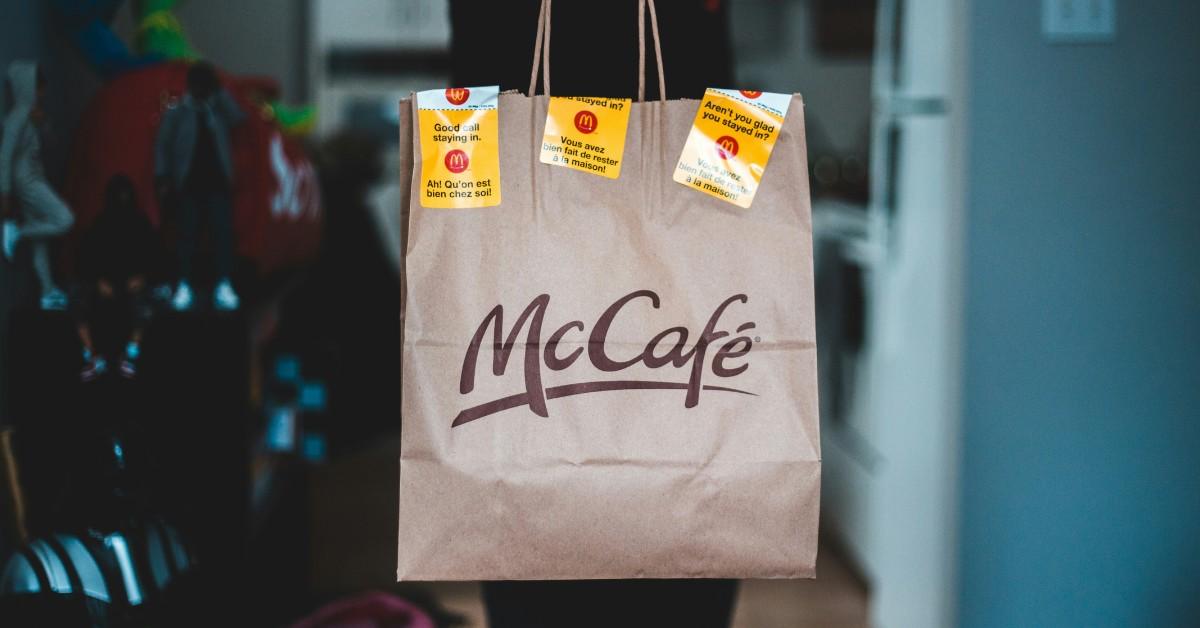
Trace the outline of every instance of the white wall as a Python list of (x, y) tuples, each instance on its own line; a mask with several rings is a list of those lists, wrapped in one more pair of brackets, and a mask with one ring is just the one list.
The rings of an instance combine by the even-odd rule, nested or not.
[[(888, 193), (871, 200), (872, 228), (864, 256), (868, 264), (866, 343), (860, 357), (853, 403), (841, 420), (823, 425), (823, 505), (827, 523), (851, 553), (871, 585), (872, 623), (879, 628), (949, 628), (954, 625), (958, 444), (961, 368), (963, 203), (961, 190), (964, 98), (961, 29), (964, 18), (959, 0), (908, 0), (904, 14), (901, 81), (895, 86), (881, 72), (878, 95), (881, 103), (875, 157), (895, 155), (894, 207), (888, 207)], [(913, 96), (939, 103), (924, 113), (905, 105)], [(887, 177), (886, 158), (873, 164), (875, 183)], [(900, 130), (894, 150), (886, 141), (891, 123)], [(886, 6), (880, 21), (890, 23)], [(873, 190), (886, 190), (888, 185), (873, 185)], [(890, 65), (890, 53), (881, 57)]]

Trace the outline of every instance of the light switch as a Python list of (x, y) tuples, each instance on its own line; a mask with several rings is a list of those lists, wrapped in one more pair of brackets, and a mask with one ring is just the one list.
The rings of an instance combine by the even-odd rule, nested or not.
[(1042, 27), (1043, 35), (1048, 41), (1058, 43), (1102, 43), (1114, 41), (1116, 34), (1116, 0), (1042, 0)]

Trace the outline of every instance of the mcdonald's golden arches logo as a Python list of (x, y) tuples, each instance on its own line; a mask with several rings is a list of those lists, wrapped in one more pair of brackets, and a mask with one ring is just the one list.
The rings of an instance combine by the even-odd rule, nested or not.
[(724, 160), (737, 155), (739, 149), (739, 145), (735, 138), (727, 135), (719, 137), (716, 141), (716, 151), (719, 157)]
[(568, 168), (611, 179), (619, 178), (631, 100), (600, 97), (551, 97), (547, 109), (539, 159), (541, 163)]
[(585, 109), (578, 112), (574, 118), (574, 125), (577, 130), (584, 134), (589, 134), (595, 131), (598, 125), (598, 120), (595, 114), (590, 111)]
[(672, 177), (672, 181), (747, 210), (753, 202), (775, 142), (779, 137), (790, 97), (782, 94), (744, 90), (730, 91), (709, 88), (703, 97)]
[(451, 104), (457, 106), (461, 105), (467, 101), (471, 91), (467, 88), (449, 88), (445, 90), (445, 99)]
[(462, 149), (455, 149), (448, 152), (445, 157), (444, 162), (447, 169), (452, 173), (458, 174), (466, 170), (469, 165), (469, 157)]

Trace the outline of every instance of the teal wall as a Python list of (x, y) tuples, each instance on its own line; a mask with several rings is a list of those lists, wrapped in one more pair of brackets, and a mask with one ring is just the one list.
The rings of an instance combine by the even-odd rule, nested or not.
[(1118, 1), (1118, 40), (1108, 45), (1049, 45), (1040, 38), (1040, 1), (974, 0), (969, 13), (968, 206), (965, 383), (963, 440), (959, 623), (963, 628), (1200, 626), (1200, 3), (1178, 0)]

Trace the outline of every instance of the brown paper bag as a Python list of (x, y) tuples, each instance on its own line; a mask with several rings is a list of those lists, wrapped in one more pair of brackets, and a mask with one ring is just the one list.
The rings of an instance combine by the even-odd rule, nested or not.
[[(504, 93), (499, 100), (502, 204), (481, 209), (427, 209), (415, 191), (409, 200), (404, 265), (403, 414), (400, 491), (398, 580), (657, 578), (696, 577), (775, 578), (814, 576), (820, 480), (810, 211), (802, 101), (795, 95), (752, 207), (741, 209), (673, 182), (671, 177), (699, 103), (693, 101), (635, 103), (632, 110), (619, 180), (539, 163), (538, 151), (549, 99)], [(403, 162), (413, 187), (420, 178), (420, 140), (410, 100), (401, 104)]]

